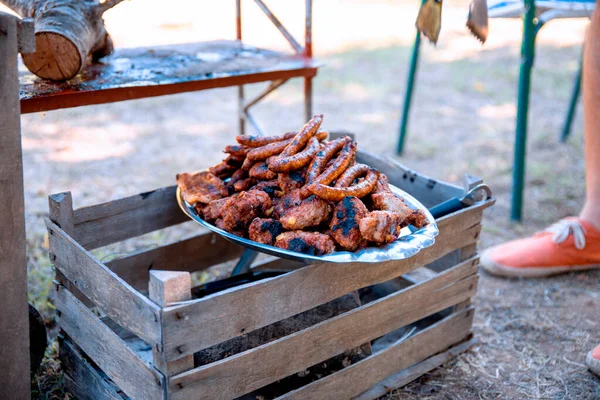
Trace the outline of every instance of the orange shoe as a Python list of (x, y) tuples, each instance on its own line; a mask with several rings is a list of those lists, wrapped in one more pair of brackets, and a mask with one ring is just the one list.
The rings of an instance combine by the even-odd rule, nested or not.
[(562, 220), (543, 231), (531, 237), (512, 241), (493, 247), (485, 251), (481, 258), (481, 267), (488, 272), (496, 276), (535, 278), (549, 276), (568, 272), (600, 268), (600, 231), (590, 222), (576, 218), (568, 218)]
[(600, 377), (600, 345), (596, 347), (596, 348), (589, 352), (586, 358), (586, 363), (591, 372), (592, 372)]

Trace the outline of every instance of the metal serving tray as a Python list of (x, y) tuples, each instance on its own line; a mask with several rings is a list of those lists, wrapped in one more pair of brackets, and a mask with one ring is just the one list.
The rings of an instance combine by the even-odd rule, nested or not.
[(407, 227), (402, 229), (400, 238), (394, 242), (380, 247), (370, 247), (354, 252), (343, 251), (330, 253), (322, 256), (318, 256), (295, 252), (256, 242), (227, 232), (205, 221), (200, 217), (192, 206), (182, 199), (179, 188), (177, 190), (177, 201), (184, 213), (199, 224), (233, 242), (249, 249), (282, 258), (309, 264), (324, 262), (340, 263), (357, 262), (371, 263), (406, 259), (416, 254), (422, 249), (433, 245), (439, 231), (433, 217), (427, 208), (409, 194), (390, 184), (390, 189), (396, 194), (402, 197), (411, 209), (421, 209), (427, 217), (428, 225), (420, 229), (412, 231)]

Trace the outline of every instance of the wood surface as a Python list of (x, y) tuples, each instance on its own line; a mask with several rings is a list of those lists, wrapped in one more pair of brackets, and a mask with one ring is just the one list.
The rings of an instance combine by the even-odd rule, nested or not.
[[(162, 308), (176, 303), (192, 299), (191, 288), (191, 278), (189, 272), (167, 271), (155, 270), (157, 271), (150, 271), (149, 294), (149, 298)], [(153, 347), (153, 365), (167, 377), (192, 369), (194, 366), (194, 356), (190, 355), (171, 362), (166, 362), (162, 354), (157, 347)]]
[(70, 282), (74, 284), (79, 290), (114, 321), (142, 338), (151, 344), (160, 343), (160, 308), (147, 298), (139, 293), (78, 244), (69, 236), (50, 220), (46, 218), (46, 225), (49, 231), (50, 253), (51, 260)]
[(0, 0), (4, 4), (23, 17), (34, 19), (36, 36), (36, 51), (23, 55), (23, 62), (30, 71), (41, 78), (60, 81), (71, 79), (85, 67), (89, 58), (98, 59), (113, 52), (112, 41), (105, 28), (102, 14), (109, 8), (123, 0), (111, 0), (101, 3), (97, 0), (85, 1), (59, 0)]
[(171, 378), (169, 383), (172, 399), (211, 399), (220, 395), (226, 398), (234, 398), (304, 369), (353, 347), (369, 341), (442, 310), (468, 298), (475, 293), (477, 280), (477, 258), (464, 262), (434, 279), (408, 288), (293, 334), (215, 363), (199, 367)]
[(55, 298), (56, 306), (60, 313), (59, 323), (61, 327), (78, 346), (126, 393), (133, 399), (149, 400), (154, 399), (162, 399), (164, 392), (164, 377), (151, 366), (142, 361), (124, 342), (95, 315), (73, 296), (64, 286), (57, 284), (55, 288)]
[(466, 339), (469, 335), (472, 327), (473, 309), (468, 309), (452, 315), (407, 339), (398, 343), (338, 372), (328, 376), (278, 398), (282, 400), (312, 399), (316, 400), (329, 399), (349, 399), (363, 392), (387, 377), (448, 348), (454, 344)]
[(0, 386), (7, 393), (11, 393), (14, 400), (29, 399), (30, 391), (29, 330), (28, 321), (26, 248), (24, 213), (23, 173), (20, 129), (19, 88), (17, 70), (18, 43), (16, 17), (0, 12), (0, 202), (0, 285), (0, 302), (3, 306), (2, 318), (0, 318), (0, 336), (2, 343), (0, 350)]
[[(463, 225), (461, 218), (455, 218), (452, 223), (442, 227), (434, 245), (405, 260), (384, 262), (376, 264), (362, 264), (356, 263), (336, 264), (334, 269), (330, 263), (314, 264), (275, 278), (267, 279), (230, 289), (185, 305), (167, 308), (163, 313), (165, 354), (170, 361), (267, 325), (325, 303), (352, 291), (371, 285), (392, 279), (420, 266), (428, 263), (454, 250), (465, 246), (476, 241), (480, 231), (480, 225), (469, 227)], [(335, 285), (328, 284), (335, 281)]]
[(176, 187), (172, 186), (97, 205), (81, 208), (74, 211), (75, 226), (74, 239), (82, 246), (87, 249), (92, 249), (104, 246), (184, 222), (189, 221), (188, 217), (181, 211), (175, 199)]
[(76, 346), (71, 343), (70, 340), (59, 337), (59, 356), (61, 363), (61, 368), (64, 374), (63, 377), (67, 390), (79, 400), (124, 400), (122, 396), (119, 394), (120, 390), (110, 379), (104, 379), (100, 372), (87, 360), (82, 356)]
[(149, 271), (156, 270), (165, 270), (195, 272), (238, 258), (243, 253), (244, 248), (227, 240), (213, 232), (204, 232), (199, 235), (167, 245), (143, 251), (110, 261), (105, 265), (133, 287), (143, 292), (148, 291)]
[(477, 341), (476, 339), (471, 339), (454, 346), (443, 352), (437, 354), (425, 360), (411, 366), (403, 370), (384, 379), (366, 391), (353, 398), (353, 400), (368, 400), (377, 399), (388, 394), (392, 391), (400, 388), (404, 386), (445, 363), (471, 348)]

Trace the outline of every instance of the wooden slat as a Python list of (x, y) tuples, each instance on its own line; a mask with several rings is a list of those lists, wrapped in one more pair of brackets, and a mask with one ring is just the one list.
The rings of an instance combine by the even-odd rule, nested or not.
[(151, 344), (160, 343), (160, 308), (148, 299), (140, 294), (67, 235), (50, 220), (46, 218), (46, 225), (49, 231), (50, 251), (50, 258), (63, 275), (114, 321)]
[(139, 290), (148, 291), (149, 270), (165, 270), (195, 272), (239, 257), (243, 253), (244, 248), (231, 242), (212, 232), (206, 232), (194, 237), (177, 242), (172, 244), (141, 252), (108, 262), (106, 266), (127, 282), (133, 287)]
[(176, 187), (172, 186), (97, 205), (82, 208), (74, 211), (75, 225), (74, 239), (86, 249), (92, 249), (104, 246), (187, 221), (190, 219), (180, 210), (175, 197)]
[(124, 400), (120, 393), (120, 389), (109, 380), (103, 378), (98, 370), (86, 360), (68, 339), (62, 339), (59, 343), (59, 355), (61, 363), (61, 368), (64, 373), (63, 376), (67, 390), (79, 400)]
[(383, 380), (375, 385), (370, 389), (353, 398), (353, 400), (368, 400), (377, 399), (387, 394), (392, 390), (400, 388), (404, 386), (452, 359), (471, 348), (478, 341), (472, 338), (447, 350), (409, 367)]
[[(191, 277), (189, 272), (179, 271), (166, 271), (156, 270), (150, 272), (149, 293), (149, 298), (161, 307), (165, 307), (171, 304), (178, 302), (191, 300), (192, 295), (191, 290)], [(189, 355), (172, 362), (166, 362), (161, 352), (157, 350), (163, 346), (157, 347), (153, 347), (153, 365), (166, 376), (171, 376), (181, 372), (189, 370), (194, 367), (194, 355)]]
[(473, 316), (473, 309), (468, 309), (445, 318), (441, 321), (405, 340), (377, 353), (366, 359), (328, 376), (278, 398), (287, 400), (296, 399), (313, 399), (317, 400), (333, 398), (340, 399), (348, 399), (363, 392), (395, 372), (408, 367), (448, 348), (464, 339), (470, 334)]
[(0, 322), (0, 336), (2, 343), (0, 350), (0, 386), (5, 393), (10, 393), (15, 400), (30, 398), (29, 326), (28, 322), (26, 244), (24, 209), (23, 172), (20, 124), (18, 70), (17, 63), (18, 55), (17, 18), (11, 15), (0, 12), (0, 205), (0, 303), (3, 307)]
[(376, 264), (331, 264), (327, 263), (311, 265), (278, 277), (264, 280), (245, 285), (210, 296), (189, 304), (165, 309), (163, 313), (163, 330), (166, 358), (170, 361), (275, 322), (315, 307), (355, 290), (392, 279), (420, 266), (428, 263), (456, 249), (477, 241), (480, 229), (479, 225), (463, 230), (460, 219), (455, 219), (455, 223), (444, 227), (436, 239), (436, 244), (405, 260), (387, 262)]
[[(221, 396), (225, 398), (235, 398), (309, 367), (353, 347), (369, 341), (442, 310), (468, 298), (476, 292), (477, 275), (477, 260), (473, 259), (463, 263), (441, 275), (436, 279), (400, 291), (286, 337), (212, 364), (206, 365), (176, 376), (170, 380), (169, 385), (173, 399), (209, 399)], [(281, 363), (283, 355), (289, 355), (285, 363)]]
[(60, 312), (59, 323), (61, 327), (78, 346), (128, 395), (133, 399), (149, 400), (154, 399), (164, 399), (164, 377), (153, 368), (140, 359), (124, 342), (97, 317), (72, 295), (64, 286), (57, 284), (55, 294), (56, 307)]

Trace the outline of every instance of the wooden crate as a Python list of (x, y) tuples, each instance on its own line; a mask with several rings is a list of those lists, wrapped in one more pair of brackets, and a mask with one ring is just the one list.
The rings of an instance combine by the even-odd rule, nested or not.
[[(492, 199), (438, 219), (439, 234), (434, 245), (405, 260), (368, 264), (353, 263), (301, 265), (281, 259), (269, 259), (253, 265), (253, 269), (289, 271), (280, 275), (235, 287), (201, 298), (194, 298), (189, 274), (238, 258), (244, 249), (208, 232), (168, 245), (103, 262), (92, 255), (91, 250), (188, 221), (175, 202), (175, 187), (169, 187), (115, 201), (74, 210), (69, 192), (50, 196), (50, 217), (47, 221), (50, 241), (50, 258), (56, 268), (55, 300), (62, 334), (60, 353), (68, 389), (80, 399), (229, 399), (251, 394), (248, 398), (276, 396), (287, 399), (373, 399), (405, 384), (454, 357), (474, 343), (471, 334), (473, 314), (470, 298), (476, 293), (478, 258), (476, 246), (480, 231), (483, 210), (493, 204)], [(428, 207), (462, 193), (462, 188), (424, 177), (395, 163), (361, 152), (359, 159), (387, 173), (390, 182), (419, 198)], [(406, 340), (397, 340), (415, 322), (420, 329)], [(328, 314), (321, 313), (318, 308), (337, 302), (343, 306)], [(331, 361), (354, 349), (356, 357), (345, 358), (341, 364)], [(310, 374), (317, 366), (329, 363), (337, 368)], [(360, 292), (362, 301), (351, 295)]]

